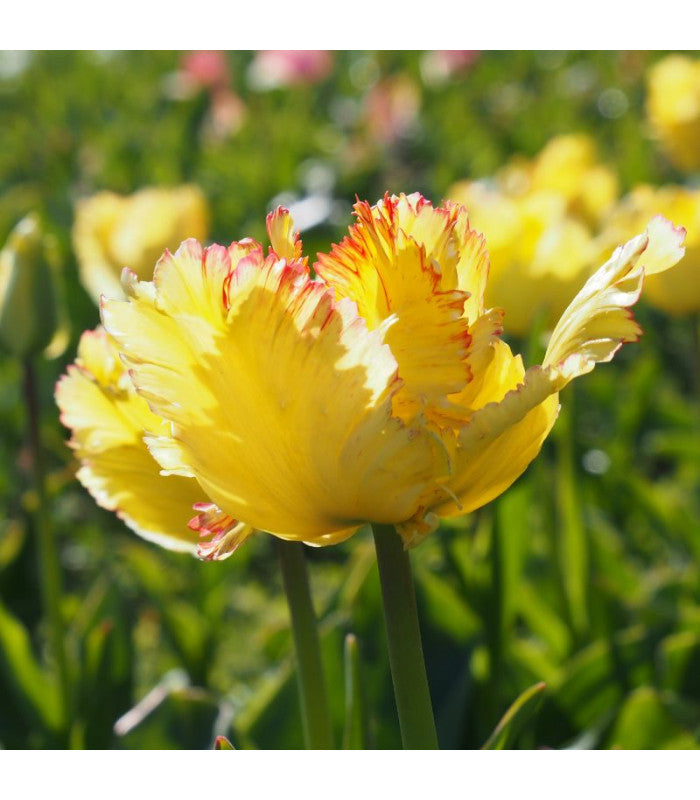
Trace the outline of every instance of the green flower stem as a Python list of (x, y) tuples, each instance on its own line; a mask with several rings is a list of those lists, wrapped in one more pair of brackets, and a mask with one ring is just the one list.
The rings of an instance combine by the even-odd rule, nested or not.
[(393, 526), (374, 525), (373, 530), (379, 570), (392, 676), (402, 738), (404, 749), (439, 749), (423, 653), (409, 556)]
[(69, 723), (70, 705), (70, 683), (65, 646), (65, 631), (61, 608), (61, 571), (56, 542), (51, 528), (47, 521), (44, 463), (40, 434), (40, 408), (36, 373), (34, 364), (30, 357), (24, 361), (23, 390), (27, 412), (28, 431), (34, 486), (38, 499), (38, 503), (34, 518), (34, 526), (38, 540), (39, 570), (44, 610), (49, 623), (51, 646), (59, 681), (60, 717), (67, 728)]
[(302, 543), (275, 539), (290, 613), (297, 660), (297, 671), (305, 738), (307, 749), (333, 749), (333, 738), (323, 673), (319, 640), (309, 583), (306, 561)]

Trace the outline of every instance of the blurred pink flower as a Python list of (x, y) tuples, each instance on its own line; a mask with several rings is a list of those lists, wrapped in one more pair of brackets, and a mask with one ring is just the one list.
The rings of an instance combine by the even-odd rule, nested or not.
[(249, 68), (249, 79), (252, 86), (259, 89), (267, 89), (319, 82), (329, 75), (333, 65), (331, 53), (325, 50), (259, 50)]
[(233, 91), (224, 88), (212, 92), (210, 108), (205, 125), (205, 135), (211, 139), (221, 141), (236, 133), (242, 127), (247, 111), (246, 106), (242, 99)]
[(414, 127), (419, 115), (420, 105), (420, 91), (415, 82), (406, 75), (401, 74), (385, 78), (371, 89), (365, 99), (365, 120), (370, 137), (384, 144), (390, 144), (408, 135)]
[(182, 58), (181, 65), (181, 71), (188, 82), (194, 87), (212, 90), (229, 86), (230, 76), (228, 62), (224, 52), (216, 50), (197, 50), (185, 53)]
[(245, 102), (231, 89), (231, 74), (226, 52), (216, 50), (199, 50), (182, 53), (180, 68), (168, 77), (165, 88), (168, 96), (175, 100), (187, 100), (201, 92), (207, 94), (208, 106), (202, 128), (202, 134), (205, 138), (217, 141), (223, 140), (236, 133), (240, 128), (245, 118), (246, 110)]

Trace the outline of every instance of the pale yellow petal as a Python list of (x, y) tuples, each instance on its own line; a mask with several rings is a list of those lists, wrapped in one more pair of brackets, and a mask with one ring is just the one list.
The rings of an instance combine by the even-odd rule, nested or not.
[(414, 516), (397, 527), (406, 547), (414, 547), (437, 528), (440, 518), (466, 514), (486, 504), (505, 491), (524, 471), (540, 450), (557, 417), (559, 405), (554, 380), (547, 370), (536, 366), (525, 373), (520, 356), (513, 356), (508, 346), (502, 341), (494, 341), (492, 348), (492, 357), (480, 381), (480, 393), (472, 399), (481, 405), (470, 414), (469, 420), (458, 429), (442, 431), (443, 439), (450, 453), (453, 468), (449, 479), (423, 495), (420, 509)]
[(624, 342), (635, 341), (642, 332), (629, 309), (639, 298), (646, 269), (651, 273), (667, 270), (682, 258), (685, 231), (674, 227), (670, 222), (660, 217), (654, 219), (645, 233), (636, 237), (617, 249), (609, 261), (592, 276), (567, 308), (552, 334), (543, 364), (556, 369), (560, 377), (560, 389), (572, 378), (592, 370), (596, 363), (609, 361)]
[(166, 423), (152, 414), (144, 400), (137, 396), (125, 373), (113, 344), (102, 330), (86, 332), (81, 339), (76, 366), (72, 364), (56, 386), (56, 399), (61, 412), (61, 420), (72, 432), (70, 444), (81, 464), (76, 476), (100, 505), (116, 513), (131, 528), (141, 536), (171, 549), (195, 552), (197, 537), (187, 526), (193, 514), (192, 504), (203, 499), (203, 494), (195, 480), (161, 477), (159, 464), (150, 456), (143, 441), (144, 430), (161, 434), (167, 427)]
[(116, 263), (111, 254), (109, 242), (110, 234), (119, 219), (123, 206), (123, 198), (110, 192), (103, 192), (91, 198), (80, 201), (76, 207), (76, 216), (72, 233), (73, 244), (78, 262), (81, 282), (94, 301), (98, 302), (102, 293), (111, 296), (122, 296), (120, 273), (125, 264)]
[(453, 462), (453, 473), (446, 485), (449, 490), (440, 500), (431, 505), (431, 509), (441, 516), (467, 513), (489, 502), (508, 488), (522, 473), (538, 453), (557, 417), (558, 403), (555, 384), (547, 371), (539, 367), (532, 368), (525, 372), (520, 357), (514, 357), (505, 343), (499, 341), (494, 348), (494, 356), (483, 379), (480, 393), (474, 402), (483, 404), (472, 413), (468, 423), (459, 430), (448, 444)]
[(569, 210), (576, 214), (593, 221), (598, 220), (607, 212), (618, 196), (619, 190), (617, 177), (613, 171), (599, 163), (595, 142), (589, 135), (577, 133), (552, 138), (532, 162), (531, 190), (535, 192), (542, 191), (555, 192), (565, 197), (569, 205)]
[(489, 258), (488, 283), (485, 289), (485, 305), (505, 309), (504, 328), (509, 333), (527, 337), (535, 321), (554, 324), (572, 296), (590, 272), (590, 267), (599, 252), (587, 224), (567, 213), (567, 197), (552, 191), (531, 192), (522, 196), (510, 196), (500, 188), (480, 182), (465, 183), (454, 186), (450, 195), (466, 204), (471, 224), (484, 234)]
[(674, 269), (646, 275), (644, 283), (644, 300), (668, 313), (682, 315), (700, 310), (700, 190), (677, 185), (667, 185), (660, 187), (639, 184), (620, 202), (611, 215), (601, 236), (610, 252), (616, 243), (626, 239), (644, 227), (652, 217), (660, 214), (686, 229), (686, 252), (682, 261)]
[(278, 258), (283, 258), (290, 262), (302, 259), (302, 245), (299, 233), (294, 228), (293, 220), (288, 210), (279, 206), (275, 211), (268, 215), (266, 221), (268, 235), (271, 243), (272, 249)]
[[(645, 233), (618, 249), (611, 260), (590, 279), (568, 308), (554, 332), (543, 366), (524, 370), (520, 358), (512, 356), (508, 347), (500, 341), (493, 341), (490, 361), (483, 361), (479, 391), (470, 396), (464, 393), (450, 399), (470, 403), (468, 421), (450, 437), (445, 431), (444, 438), (450, 452), (453, 470), (441, 498), (437, 489), (431, 497), (424, 497), (424, 507), (440, 517), (465, 513), (484, 505), (507, 489), (538, 453), (557, 416), (559, 391), (573, 378), (592, 370), (596, 362), (609, 361), (623, 342), (635, 340), (640, 332), (628, 309), (639, 298), (646, 265), (651, 272), (669, 269), (682, 255), (683, 230), (675, 229), (666, 219), (654, 219)], [(421, 528), (404, 526), (403, 534), (411, 544), (420, 539)]]
[(649, 70), (647, 78), (648, 90), (646, 107), (653, 132), (672, 162), (681, 169), (691, 171), (700, 169), (700, 148), (697, 143), (700, 136), (700, 58), (673, 54), (660, 60)]

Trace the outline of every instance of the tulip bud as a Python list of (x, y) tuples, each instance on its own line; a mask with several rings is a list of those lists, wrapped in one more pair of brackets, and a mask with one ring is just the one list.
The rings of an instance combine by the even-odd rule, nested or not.
[(58, 327), (58, 315), (56, 289), (50, 264), (46, 239), (36, 215), (30, 214), (20, 221), (11, 233), (4, 248), (0, 252), (0, 347), (13, 355), (24, 358), (34, 355), (44, 349), (51, 341)]

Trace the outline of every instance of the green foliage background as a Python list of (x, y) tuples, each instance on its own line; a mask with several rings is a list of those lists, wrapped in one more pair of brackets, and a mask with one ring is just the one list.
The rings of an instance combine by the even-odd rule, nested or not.
[[(223, 139), (207, 135), (208, 94), (173, 100), (169, 87), (182, 55), (168, 52), (44, 52), (32, 54), (18, 71), (8, 53), (0, 61), (0, 243), (22, 215), (36, 208), (59, 243), (72, 332), (71, 344), (61, 360), (41, 364), (42, 437), (47, 448), (51, 517), (60, 546), (73, 692), (72, 726), (66, 731), (57, 723), (55, 682), (46, 643), (30, 515), (32, 505), (19, 366), (0, 357), (0, 746), (7, 748), (207, 748), (223, 733), (238, 747), (290, 748), (303, 746), (288, 622), (277, 563), (268, 537), (257, 537), (226, 562), (205, 564), (143, 543), (91, 500), (78, 484), (52, 398), (54, 383), (74, 354), (78, 335), (98, 323), (98, 312), (80, 285), (70, 239), (74, 201), (103, 187), (127, 193), (147, 184), (199, 183), (211, 202), (214, 241), (264, 236), (264, 218), (276, 197), (304, 198), (321, 176), (332, 210), (326, 222), (303, 234), (308, 253), (327, 249), (349, 223), (354, 195), (374, 201), (386, 191), (420, 191), (437, 202), (456, 179), (489, 175), (515, 153), (532, 156), (555, 134), (586, 130), (596, 138), (604, 160), (618, 168), (624, 190), (641, 181), (679, 181), (650, 138), (643, 119), (644, 71), (659, 53), (482, 53), (469, 69), (436, 87), (423, 82), (420, 52), (337, 52), (331, 75), (318, 84), (255, 92), (246, 78), (253, 53), (229, 53), (232, 86), (248, 109), (240, 130)], [(646, 336), (564, 393), (562, 414), (540, 457), (508, 493), (479, 512), (445, 526), (412, 553), (429, 675), (443, 748), (480, 748), (515, 697), (540, 680), (546, 682), (539, 711), (498, 746), (565, 748), (694, 748), (700, 745), (700, 452), (697, 318), (671, 319), (641, 304), (638, 311)], [(353, 632), (358, 641), (357, 678), (366, 713), (362, 743), (382, 748), (399, 746), (371, 536), (365, 530), (342, 546), (308, 551), (338, 745), (345, 725), (344, 636)], [(366, 96), (378, 80), (403, 73), (415, 82), (421, 105), (416, 122), (391, 144), (374, 141), (362, 115)], [(612, 116), (601, 113), (601, 92), (618, 88), (627, 102)], [(536, 336), (521, 345), (529, 364), (539, 356)]]

